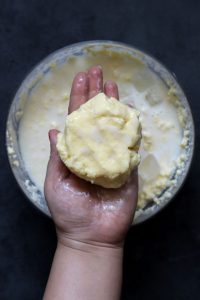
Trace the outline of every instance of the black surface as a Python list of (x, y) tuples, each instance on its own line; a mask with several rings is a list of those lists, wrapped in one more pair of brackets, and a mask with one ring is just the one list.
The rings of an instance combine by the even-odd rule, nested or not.
[(5, 148), (5, 123), (10, 102), (17, 88), (29, 70), (39, 61), (51, 52), (66, 45), (80, 41), (98, 39), (109, 39), (128, 43), (149, 52), (160, 60), (172, 71), (176, 74), (190, 102), (196, 124), (196, 149), (194, 161), (190, 173), (184, 186), (174, 201), (162, 212), (155, 218), (144, 224), (131, 229), (126, 240), (124, 266), (124, 278), (122, 299), (134, 299), (191, 300), (200, 299), (200, 229), (199, 162), (198, 158), (200, 125), (199, 119), (200, 109), (200, 1), (146, 1), (136, 0), (106, 1), (102, 0), (97, 3), (93, 1), (41, 1), (20, 0), (16, 1), (6, 0), (0, 2), (0, 131), (0, 284), (0, 300), (14, 299), (41, 299), (48, 276), (56, 243), (54, 227), (51, 221), (36, 211), (27, 201), (20, 191), (11, 173), (8, 163)]

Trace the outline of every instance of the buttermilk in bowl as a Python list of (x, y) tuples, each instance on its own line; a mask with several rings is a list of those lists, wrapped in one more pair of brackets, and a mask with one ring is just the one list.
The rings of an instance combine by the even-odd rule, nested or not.
[(38, 82), (30, 91), (24, 104), (20, 122), (18, 135), (21, 155), (26, 169), (32, 181), (42, 194), (50, 149), (49, 146), (48, 131), (53, 128), (63, 131), (71, 87), (73, 78), (78, 72), (86, 70), (93, 65), (102, 65), (104, 76), (104, 80), (113, 80), (118, 84), (121, 102), (128, 105), (136, 108), (140, 113), (140, 119), (142, 126), (142, 139), (140, 148), (141, 162), (138, 169), (139, 179), (139, 197), (137, 211), (143, 210), (150, 203), (160, 203), (163, 193), (170, 197), (167, 191), (174, 183), (175, 173), (180, 173), (186, 159), (186, 149), (188, 142), (189, 131), (185, 129), (186, 113), (177, 96), (173, 86), (171, 87), (167, 86), (165, 82), (140, 59), (136, 58), (129, 54), (112, 51), (108, 49), (94, 50), (85, 48), (84, 55), (71, 55), (58, 64), (53, 62), (47, 72), (41, 76), (41, 73)]

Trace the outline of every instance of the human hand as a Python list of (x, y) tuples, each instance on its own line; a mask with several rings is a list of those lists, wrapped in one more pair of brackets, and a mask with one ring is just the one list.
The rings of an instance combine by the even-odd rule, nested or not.
[[(59, 243), (67, 244), (71, 241), (79, 242), (94, 245), (99, 245), (113, 247), (122, 245), (128, 229), (132, 222), (137, 202), (138, 184), (137, 171), (132, 173), (127, 183), (122, 187), (118, 189), (107, 189), (94, 185), (79, 178), (70, 172), (63, 163), (60, 158), (56, 148), (57, 136), (58, 130), (51, 130), (49, 133), (51, 152), (46, 175), (44, 190), (47, 203), (56, 226)], [(97, 66), (93, 66), (86, 72), (80, 72), (75, 77), (72, 85), (68, 112), (70, 113), (79, 108), (79, 106), (102, 91), (109, 97), (119, 98), (117, 84), (111, 81), (106, 82), (103, 87), (103, 75), (101, 67)]]

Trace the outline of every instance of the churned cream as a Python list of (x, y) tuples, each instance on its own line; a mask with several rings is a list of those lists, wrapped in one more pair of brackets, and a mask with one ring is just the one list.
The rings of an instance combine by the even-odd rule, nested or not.
[(42, 192), (49, 155), (49, 146), (48, 133), (49, 129), (55, 128), (62, 131), (64, 127), (71, 85), (73, 78), (77, 72), (86, 70), (93, 65), (97, 64), (102, 66), (104, 74), (104, 80), (110, 79), (116, 81), (119, 87), (120, 101), (123, 103), (136, 108), (140, 113), (140, 120), (142, 124), (142, 137), (140, 150), (141, 160), (139, 167), (139, 197), (138, 208), (143, 208), (149, 200), (159, 201), (159, 194), (171, 184), (170, 179), (178, 165), (183, 161), (184, 149), (187, 143), (187, 133), (183, 132), (183, 127), (185, 120), (184, 113), (179, 106), (177, 100), (174, 96), (173, 91), (169, 90), (165, 83), (143, 63), (139, 60), (119, 53), (101, 51), (93, 53), (89, 51), (83, 56), (73, 56), (64, 63), (59, 65), (53, 65), (51, 69), (45, 76), (41, 78), (38, 84), (33, 88), (25, 105), (20, 123), (19, 132), (19, 140), (21, 152), (26, 168), (32, 180)]

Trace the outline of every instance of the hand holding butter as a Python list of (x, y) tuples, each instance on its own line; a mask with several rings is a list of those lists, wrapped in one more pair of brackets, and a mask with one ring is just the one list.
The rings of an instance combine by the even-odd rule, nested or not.
[(88, 181), (106, 188), (119, 188), (126, 182), (131, 172), (136, 168), (140, 161), (140, 156), (138, 152), (141, 135), (141, 126), (139, 120), (139, 112), (132, 108), (118, 101), (114, 97), (109, 98), (104, 93), (100, 93), (85, 103), (77, 110), (73, 112), (66, 117), (65, 128), (64, 133), (59, 133), (57, 139), (57, 149), (62, 160), (71, 172)]
[(69, 106), (64, 133), (60, 133), (54, 129), (49, 131), (51, 154), (48, 164), (44, 188), (45, 197), (50, 211), (57, 228), (58, 239), (65, 242), (70, 234), (70, 240), (80, 240), (86, 243), (91, 243), (107, 245), (122, 245), (126, 233), (133, 220), (133, 216), (136, 208), (138, 196), (138, 174), (133, 171), (138, 165), (140, 158), (138, 151), (141, 135), (141, 129), (137, 111), (118, 101), (118, 88), (115, 82), (109, 80), (103, 84), (103, 76), (102, 69), (98, 66), (93, 66), (86, 72), (81, 72), (76, 75), (72, 84)]

